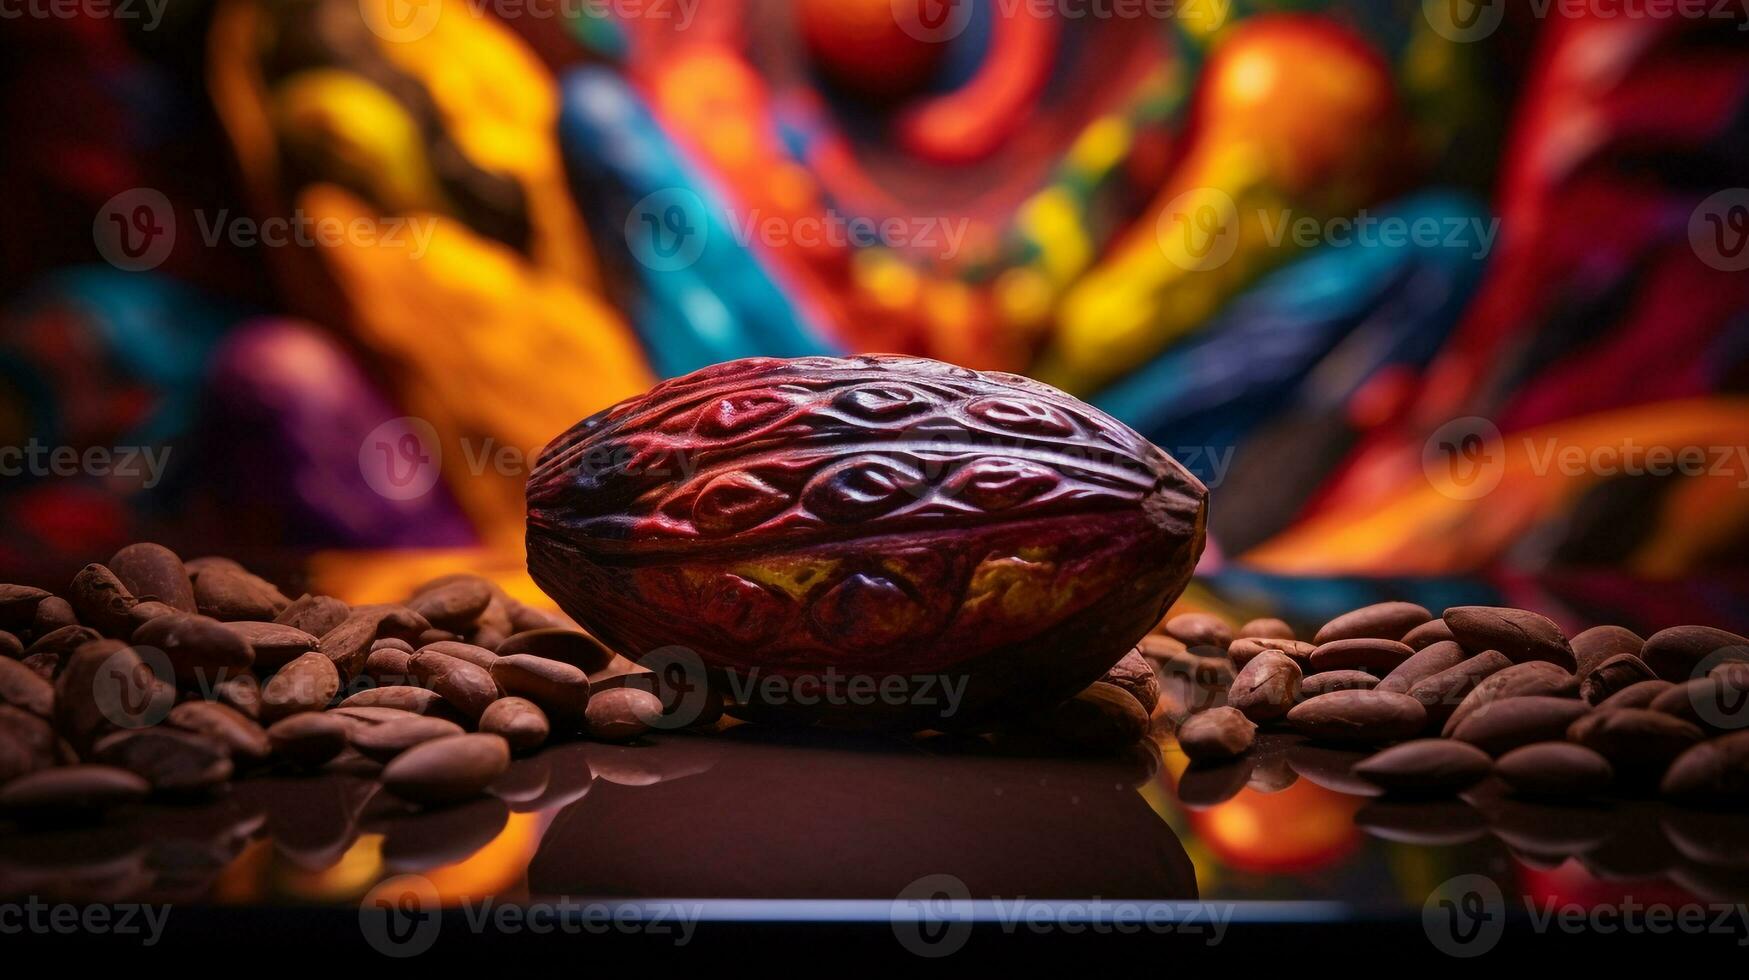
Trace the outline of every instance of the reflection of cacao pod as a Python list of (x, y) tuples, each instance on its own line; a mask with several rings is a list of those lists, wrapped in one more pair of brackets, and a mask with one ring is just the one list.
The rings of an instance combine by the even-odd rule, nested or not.
[(576, 621), (633, 657), (676, 643), (695, 650), (731, 695), (763, 702), (783, 716), (900, 724), (978, 724), (1059, 701), (1101, 676), (1153, 625), (1186, 584), (1203, 545), (1207, 490), (1177, 462), (1117, 421), (1047, 386), (1009, 374), (983, 374), (922, 358), (869, 357), (735, 360), (679, 378), (585, 420), (550, 445), (528, 483), (530, 572)]

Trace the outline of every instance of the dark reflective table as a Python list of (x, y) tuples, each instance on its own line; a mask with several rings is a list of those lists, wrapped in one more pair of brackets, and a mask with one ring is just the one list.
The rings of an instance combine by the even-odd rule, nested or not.
[(742, 725), (714, 734), (665, 734), (634, 745), (564, 744), (517, 761), (486, 798), (446, 808), (415, 809), (379, 789), (374, 764), (346, 757), (316, 775), (255, 775), (206, 800), (135, 806), (98, 825), (0, 829), (0, 897), (55, 902), (156, 902), (196, 908), (357, 907), (380, 881), (416, 874), (440, 902), (681, 899), (758, 905), (770, 917), (821, 915), (895, 900), (924, 880), (970, 902), (1010, 899), (1235, 903), (1285, 917), (1419, 916), (1443, 883), (1465, 875), (1485, 875), (1508, 901), (1722, 903), (1749, 897), (1749, 817), (1629, 799), (1576, 807), (1534, 804), (1511, 798), (1492, 780), (1454, 800), (1385, 799), (1348, 771), (1362, 754), (1271, 734), (1239, 763), (1192, 767), (1165, 733), (1119, 757), (1076, 757), (1024, 739), (858, 736)]

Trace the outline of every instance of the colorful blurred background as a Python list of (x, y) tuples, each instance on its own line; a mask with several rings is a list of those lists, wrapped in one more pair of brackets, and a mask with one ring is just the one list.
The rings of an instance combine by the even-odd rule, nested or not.
[(0, 579), (62, 585), (81, 564), (143, 537), (194, 555), (232, 553), (289, 584), (361, 601), (401, 598), (413, 584), (454, 568), (488, 569), (522, 599), (539, 598), (522, 573), (522, 482), (541, 444), (579, 419), (664, 378), (741, 355), (895, 350), (1036, 376), (1106, 408), (1178, 456), (1213, 487), (1212, 546), (1187, 605), (1311, 622), (1378, 597), (1532, 605), (1568, 625), (1749, 624), (1749, 46), (1740, 9), (1381, 0), (134, 0), (30, 6), (0, 22), (5, 232), (0, 247)]

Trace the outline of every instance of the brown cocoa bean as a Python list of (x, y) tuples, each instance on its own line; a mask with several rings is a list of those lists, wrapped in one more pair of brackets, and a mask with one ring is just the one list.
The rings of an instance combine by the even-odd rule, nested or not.
[(383, 646), (372, 650), (368, 656), (361, 674), (371, 679), (378, 686), (394, 686), (411, 684), (414, 680), (410, 668), (411, 652), (391, 646)]
[(174, 694), (136, 649), (119, 640), (97, 640), (80, 647), (69, 660), (68, 665), (56, 681), (54, 720), (56, 729), (81, 756), (87, 756), (97, 739), (119, 728), (138, 729), (159, 723), (174, 706)]
[(420, 683), (434, 691), (462, 715), (471, 721), (476, 721), (490, 704), (500, 696), (500, 692), (490, 672), (469, 662), (426, 650), (415, 654), (409, 661), (409, 670)]
[(320, 637), (319, 650), (334, 663), (345, 683), (360, 674), (376, 640), (387, 637), (402, 639), (410, 643), (430, 626), (421, 616), (400, 606), (368, 605), (352, 609), (344, 621)]
[(135, 773), (112, 766), (84, 764), (37, 771), (10, 781), (0, 788), (0, 815), (32, 823), (87, 819), (144, 799), (150, 793), (151, 785)]
[(410, 712), (415, 714), (446, 718), (460, 723), (462, 716), (434, 691), (420, 686), (405, 685), (401, 686), (386, 686), (360, 691), (343, 700), (339, 708), (386, 708)]
[(1727, 734), (1749, 727), (1749, 688), (1734, 683), (1731, 677), (1715, 674), (1677, 684), (1659, 694), (1646, 706), (1651, 710), (1669, 714), (1694, 724), (1704, 732), (1715, 734)]
[(547, 716), (535, 702), (519, 697), (507, 697), (494, 702), (481, 717), (479, 727), (481, 732), (499, 735), (505, 739), (512, 752), (519, 753), (532, 751), (544, 745), (549, 736), (551, 727)]
[(510, 767), (510, 749), (502, 736), (476, 733), (446, 736), (422, 743), (400, 754), (384, 768), (381, 778), (386, 789), (404, 799), (419, 804), (439, 804), (457, 802), (479, 795)]
[(107, 565), (132, 595), (142, 601), (151, 600), (159, 602), (177, 611), (192, 614), (198, 612), (191, 581), (180, 557), (169, 549), (155, 543), (141, 542), (125, 546), (116, 552)]
[(274, 618), (275, 623), (292, 627), (317, 637), (323, 636), (345, 621), (351, 613), (348, 605), (335, 597), (305, 593), (291, 603)]
[(553, 724), (563, 731), (578, 731), (585, 725), (587, 706), (591, 695), (589, 678), (582, 671), (572, 665), (527, 654), (516, 654), (499, 658), (492, 668), (491, 677), (506, 694), (529, 700), (540, 706)]
[(217, 702), (231, 708), (251, 720), (259, 720), (261, 701), (261, 688), (259, 680), (251, 674), (244, 674), (220, 683), (213, 688), (213, 695)]
[(1574, 722), (1567, 732), (1568, 740), (1584, 745), (1608, 759), (1619, 776), (1640, 781), (1659, 778), (1678, 755), (1704, 738), (1701, 730), (1692, 724), (1665, 713), (1644, 709), (1624, 708), (1593, 713)]
[(177, 705), (170, 711), (167, 721), (171, 726), (206, 736), (224, 745), (234, 765), (243, 766), (261, 763), (272, 754), (272, 745), (263, 728), (252, 719), (226, 704), (204, 701), (189, 701)]
[(1555, 665), (1540, 661), (1527, 661), (1500, 670), (1481, 680), (1470, 693), (1465, 696), (1443, 725), (1442, 734), (1449, 738), (1467, 716), (1492, 701), (1510, 698), (1530, 696), (1574, 697), (1577, 693), (1577, 681), (1573, 675)]
[(483, 669), (490, 671), (494, 663), (499, 659), (499, 655), (488, 649), (474, 644), (454, 640), (433, 642), (416, 649), (416, 653), (427, 651), (465, 661)]
[(469, 576), (464, 576), (415, 594), (405, 603), (410, 609), (426, 618), (434, 627), (459, 632), (469, 629), (482, 614), (493, 597), (491, 586), (485, 580)]
[(1259, 638), (1235, 639), (1227, 650), (1227, 655), (1235, 665), (1241, 669), (1259, 654), (1268, 651), (1280, 653), (1292, 659), (1304, 672), (1310, 669), (1310, 657), (1315, 648), (1312, 644), (1300, 641)]
[(176, 614), (181, 611), (164, 603), (154, 600), (148, 600), (136, 603), (129, 612), (130, 619), (132, 626), (129, 636), (138, 631), (139, 627), (152, 620), (163, 616)]
[(163, 726), (113, 732), (93, 745), (92, 756), (95, 762), (128, 770), (144, 778), (158, 793), (184, 794), (210, 791), (228, 781), (234, 770), (228, 747), (215, 739), (191, 732)]
[(1597, 666), (1614, 657), (1625, 655), (1638, 657), (1645, 641), (1637, 634), (1623, 627), (1611, 625), (1602, 625), (1587, 629), (1573, 636), (1570, 643), (1577, 665), (1575, 673), (1582, 679), (1589, 675)]
[(9, 705), (0, 705), (0, 740), (15, 746), (17, 753), (23, 757), (28, 771), (52, 767), (60, 762), (60, 743), (54, 729), (49, 722), (33, 714)]
[(1196, 612), (1181, 614), (1170, 618), (1162, 625), (1162, 632), (1182, 643), (1189, 649), (1210, 648), (1225, 650), (1234, 638), (1232, 629), (1224, 619), (1211, 613)]
[(0, 703), (9, 704), (45, 718), (52, 717), (54, 705), (54, 686), (17, 661), (9, 659), (0, 659)]
[(1470, 651), (1499, 651), (1514, 663), (1547, 661), (1572, 672), (1577, 668), (1576, 659), (1565, 635), (1552, 620), (1528, 610), (1505, 607), (1463, 606), (1447, 609), (1442, 616), (1458, 642)]
[(267, 680), (261, 691), (260, 713), (263, 723), (270, 725), (296, 714), (323, 711), (339, 692), (341, 679), (333, 663), (320, 652), (311, 652), (298, 657)]
[[(1044, 729), (1063, 742), (1091, 751), (1106, 751), (1131, 745), (1147, 733), (1148, 719), (1133, 695), (1113, 685), (1097, 682), (1075, 696), (1047, 711), (1043, 720)], [(588, 710), (589, 732), (594, 737), (616, 740), (635, 736), (639, 712), (648, 712), (648, 702), (643, 699), (609, 692), (602, 696), (613, 698), (599, 714), (593, 697)], [(653, 719), (644, 725), (654, 725)]]
[(1218, 707), (1192, 716), (1179, 726), (1176, 736), (1179, 746), (1192, 761), (1226, 759), (1242, 755), (1250, 749), (1254, 741), (1257, 726), (1236, 709), (1231, 707)]
[[(608, 741), (625, 741), (639, 737), (659, 722), (662, 711), (661, 701), (652, 692), (633, 687), (616, 687), (592, 693), (585, 711), (585, 729), (591, 737)], [(1113, 730), (1133, 728), (1133, 717), (1140, 714), (1140, 709), (1128, 693), (1107, 685), (1059, 720), (1052, 712), (1052, 731), (1071, 741), (1077, 734), (1096, 738)], [(1112, 705), (1110, 695), (1114, 692), (1122, 697), (1116, 706)], [(1111, 716), (1102, 725), (1099, 715)], [(1071, 727), (1078, 724), (1087, 731), (1075, 730)], [(1147, 722), (1144, 717), (1140, 728), (1145, 731)], [(1062, 736), (1062, 731), (1068, 731), (1070, 736)]]
[(1690, 747), (1675, 759), (1661, 781), (1660, 792), (1664, 797), (1684, 803), (1706, 806), (1740, 807), (1749, 802), (1749, 732), (1735, 732)]
[(24, 645), (16, 636), (9, 632), (0, 631), (0, 658), (16, 660), (23, 658)]
[(266, 622), (238, 621), (225, 623), (225, 628), (247, 640), (255, 655), (253, 669), (264, 674), (272, 672), (319, 648), (319, 641), (317, 637), (291, 626)]
[(40, 636), (24, 650), (24, 658), (41, 657), (65, 658), (80, 646), (104, 638), (97, 630), (81, 625), (73, 625), (59, 628)]
[(129, 613), (138, 601), (108, 567), (94, 563), (85, 566), (72, 580), (67, 596), (81, 622), (92, 627), (107, 636), (126, 639), (131, 633), (134, 625)]
[[(1631, 653), (1618, 653), (1598, 662), (1591, 662), (1589, 671), (1581, 674), (1580, 691), (1581, 699), (1592, 705), (1600, 704), (1608, 698), (1632, 685), (1655, 679), (1651, 669), (1637, 656)], [(1582, 670), (1585, 662), (1581, 660)]]
[(1444, 795), (1458, 792), (1479, 782), (1490, 773), (1494, 762), (1487, 753), (1469, 744), (1442, 739), (1417, 739), (1387, 748), (1355, 764), (1352, 773), (1390, 793)]
[(1402, 642), (1413, 650), (1419, 651), (1438, 643), (1447, 642), (1455, 643), (1455, 639), (1443, 619), (1431, 619), (1412, 629), (1401, 638)]
[(346, 719), (326, 712), (307, 712), (292, 715), (270, 725), (266, 731), (276, 756), (294, 767), (310, 769), (319, 767), (334, 759), (348, 746), (350, 727)]
[(1715, 656), (1739, 659), (1749, 655), (1749, 640), (1737, 634), (1709, 627), (1689, 625), (1672, 627), (1655, 633), (1645, 641), (1640, 656), (1659, 678), (1677, 683), (1689, 680), (1702, 663)]
[(48, 591), (30, 586), (14, 584), (0, 584), (0, 629), (17, 634), (30, 628), (35, 617), (39, 603), (51, 595)]
[(204, 568), (193, 576), (193, 589), (197, 610), (200, 615), (222, 621), (270, 621), (290, 606), (290, 601), (271, 583), (240, 568), (213, 565)]
[(1254, 722), (1261, 723), (1281, 718), (1287, 715), (1298, 699), (1302, 676), (1301, 668), (1288, 655), (1275, 651), (1264, 651), (1251, 659), (1237, 674), (1228, 692), (1227, 703)]
[(1342, 670), (1365, 670), (1385, 675), (1409, 659), (1415, 653), (1406, 645), (1394, 640), (1370, 638), (1349, 638), (1330, 641), (1317, 646), (1310, 655), (1311, 673)]
[(1599, 702), (1595, 708), (1599, 712), (1621, 708), (1648, 708), (1658, 695), (1675, 686), (1671, 682), (1662, 680), (1650, 680), (1632, 684)]
[(511, 598), (506, 600), (505, 606), (511, 625), (511, 635), (518, 633), (550, 628), (576, 631), (576, 626), (568, 618), (552, 611), (532, 606)]
[(1339, 690), (1372, 690), (1378, 686), (1379, 678), (1360, 670), (1333, 670), (1303, 677), (1300, 686), (1299, 698), (1303, 700)]
[(1531, 695), (1493, 700), (1480, 706), (1461, 721), (1447, 737), (1473, 745), (1493, 757), (1525, 745), (1562, 739), (1572, 724), (1592, 709), (1585, 702), (1572, 698)]
[(1287, 713), (1287, 721), (1295, 730), (1311, 738), (1330, 742), (1367, 744), (1397, 741), (1409, 738), (1421, 731), (1426, 722), (1426, 712), (1420, 703), (1410, 696), (1376, 691), (1349, 690), (1333, 692), (1302, 702)]
[(386, 763), (409, 749), (434, 739), (463, 734), (462, 727), (447, 719), (418, 715), (405, 712), (396, 712), (397, 717), (392, 716), (376, 722), (356, 725), (350, 730), (350, 744), (361, 754), (376, 761)]
[(77, 616), (70, 603), (58, 596), (46, 595), (38, 604), (34, 615), (29, 624), (30, 636), (39, 638), (64, 627), (79, 625)]
[(1111, 667), (1099, 680), (1113, 684), (1131, 693), (1141, 705), (1145, 713), (1151, 714), (1158, 703), (1160, 690), (1154, 665), (1137, 650), (1132, 650)]
[(1454, 641), (1441, 639), (1418, 649), (1416, 653), (1393, 669), (1379, 684), (1377, 689), (1393, 693), (1407, 693), (1416, 683), (1456, 666), (1468, 659), (1469, 653)]
[(1278, 618), (1266, 617), (1249, 620), (1242, 625), (1235, 634), (1235, 638), (1260, 638), (1290, 640), (1297, 639), (1296, 633), (1290, 624)]
[(1495, 763), (1494, 772), (1515, 794), (1533, 799), (1574, 800), (1590, 798), (1608, 789), (1614, 781), (1613, 767), (1602, 755), (1581, 745), (1563, 741), (1550, 741), (1523, 746), (1505, 753)]
[(1353, 610), (1329, 621), (1314, 636), (1314, 644), (1320, 646), (1337, 641), (1353, 639), (1379, 639), (1397, 641), (1414, 629), (1432, 618), (1432, 613), (1424, 607), (1414, 603), (1393, 601), (1379, 603)]
[(596, 639), (585, 632), (563, 627), (527, 630), (511, 635), (500, 644), (496, 651), (500, 657), (526, 654), (567, 663), (591, 675), (608, 668), (615, 655)]
[(1469, 658), (1445, 670), (1424, 678), (1411, 686), (1406, 693), (1424, 706), (1429, 725), (1436, 729), (1442, 727), (1459, 705), (1477, 685), (1489, 676), (1514, 665), (1505, 655), (1496, 651), (1487, 651)]
[(222, 622), (206, 616), (177, 613), (156, 618), (140, 626), (134, 633), (133, 641), (137, 645), (155, 648), (168, 657), (178, 684), (193, 688), (209, 687), (229, 677), (247, 671), (253, 665), (254, 653), (248, 640), (226, 628)]

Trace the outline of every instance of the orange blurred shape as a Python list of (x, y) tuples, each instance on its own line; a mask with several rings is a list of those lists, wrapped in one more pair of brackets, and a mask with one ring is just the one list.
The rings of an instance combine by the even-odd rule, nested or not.
[(1359, 845), (1360, 832), (1354, 823), (1354, 815), (1364, 801), (1335, 792), (1306, 779), (1297, 779), (1292, 785), (1270, 794), (1247, 788), (1226, 802), (1204, 811), (1187, 814), (1197, 837), (1224, 866), (1251, 873), (1299, 873), (1338, 864)]

